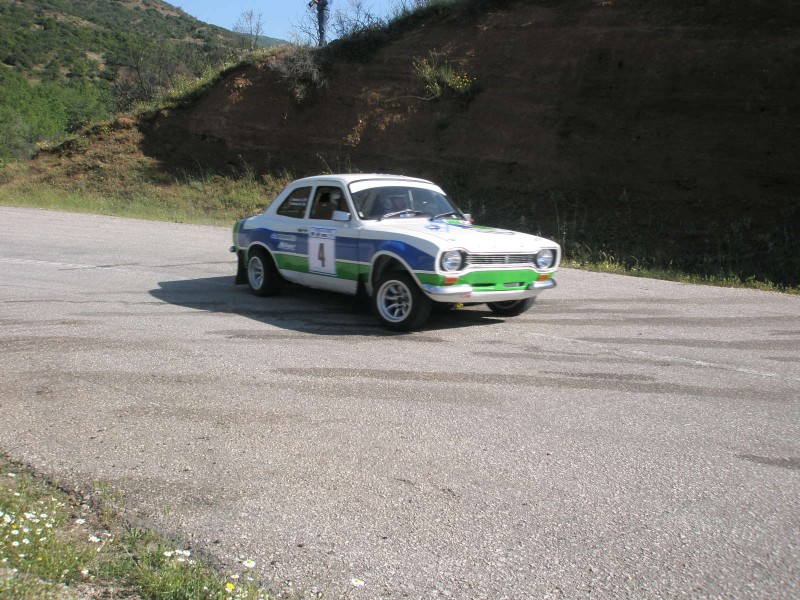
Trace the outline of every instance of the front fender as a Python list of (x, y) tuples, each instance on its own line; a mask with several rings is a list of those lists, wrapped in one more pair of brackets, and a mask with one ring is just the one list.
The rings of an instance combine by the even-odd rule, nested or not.
[(400, 261), (411, 272), (434, 272), (436, 257), (413, 245), (403, 241), (393, 240), (381, 240), (383, 241), (361, 242), (364, 246), (374, 245), (371, 251), (372, 259), (370, 262), (374, 263), (379, 256), (388, 255), (393, 257)]

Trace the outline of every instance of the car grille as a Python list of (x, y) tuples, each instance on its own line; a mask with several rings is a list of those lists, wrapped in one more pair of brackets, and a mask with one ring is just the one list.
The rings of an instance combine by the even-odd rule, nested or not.
[(495, 266), (523, 265), (530, 266), (535, 264), (535, 254), (476, 254), (471, 253), (467, 255), (466, 263), (468, 267)]

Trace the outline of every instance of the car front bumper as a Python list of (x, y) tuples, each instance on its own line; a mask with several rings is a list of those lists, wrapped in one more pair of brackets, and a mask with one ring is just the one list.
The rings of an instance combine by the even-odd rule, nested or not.
[(463, 303), (478, 303), (501, 302), (526, 299), (536, 296), (543, 291), (555, 288), (557, 282), (553, 279), (540, 282), (533, 282), (526, 289), (509, 291), (477, 291), (470, 285), (465, 284), (448, 286), (440, 286), (429, 284), (422, 284), (422, 289), (431, 299), (438, 302)]

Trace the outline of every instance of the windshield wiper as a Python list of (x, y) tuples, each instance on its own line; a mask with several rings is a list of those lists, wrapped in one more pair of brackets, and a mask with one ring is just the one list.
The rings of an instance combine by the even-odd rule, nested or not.
[(463, 214), (457, 211), (449, 211), (434, 216), (429, 219), (432, 221), (448, 216), (454, 216), (458, 218), (463, 220)]
[(429, 214), (422, 211), (410, 209), (405, 209), (403, 210), (387, 213), (381, 216), (378, 220), (381, 220), (385, 218), (391, 218), (407, 214), (420, 215), (425, 214)]

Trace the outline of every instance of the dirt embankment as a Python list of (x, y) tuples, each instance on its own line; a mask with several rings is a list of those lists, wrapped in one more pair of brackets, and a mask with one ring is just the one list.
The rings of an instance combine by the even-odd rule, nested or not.
[[(800, 9), (794, 0), (659, 1), (629, 0), (499, 0), (478, 15), (437, 17), (410, 29), (363, 60), (334, 60), (326, 66), (327, 86), (299, 105), (267, 63), (233, 73), (191, 108), (163, 114), (144, 130), (144, 150), (167, 167), (218, 169), (247, 165), (262, 172), (288, 168), (298, 175), (334, 170), (401, 172), (432, 177), (482, 220), (544, 232), (575, 252), (709, 271), (728, 271), (800, 282)], [(440, 64), (450, 62), (476, 81), (470, 102), (459, 98), (425, 99), (424, 84), (414, 73), (413, 59), (431, 58), (433, 52)]]

